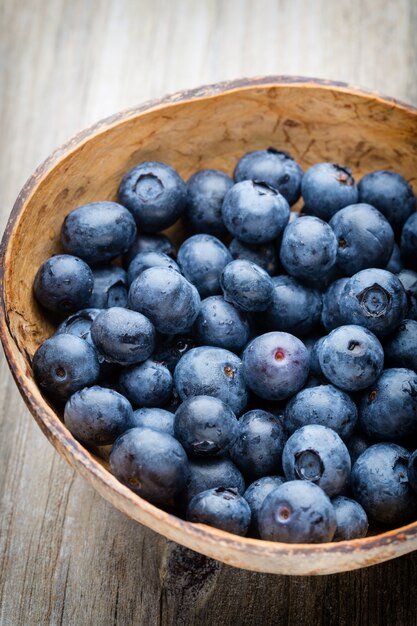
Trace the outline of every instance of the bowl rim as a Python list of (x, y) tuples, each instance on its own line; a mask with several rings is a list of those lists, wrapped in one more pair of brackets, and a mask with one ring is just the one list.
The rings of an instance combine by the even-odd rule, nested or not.
[[(39, 402), (30, 389), (31, 371), (22, 371), (14, 355), (15, 350), (20, 351), (9, 328), (5, 294), (5, 263), (9, 244), (15, 227), (29, 200), (40, 184), (62, 160), (92, 138), (131, 118), (189, 101), (211, 99), (223, 94), (257, 88), (298, 87), (334, 90), (380, 102), (405, 111), (417, 117), (417, 107), (377, 93), (341, 82), (294, 76), (261, 76), (222, 82), (182, 91), (129, 108), (107, 117), (79, 132), (51, 153), (27, 180), (19, 193), (7, 222), (0, 247), (0, 336), (8, 364), (23, 399), (41, 429), (61, 455), (99, 490), (102, 495), (125, 513), (168, 538), (209, 556), (238, 567), (257, 571), (286, 574), (323, 574), (350, 570), (384, 561), (417, 548), (417, 521), (402, 527), (360, 539), (319, 544), (291, 544), (241, 537), (204, 525), (187, 522), (151, 504), (123, 485), (75, 439), (46, 400)], [(293, 573), (284, 562), (282, 566), (273, 559), (298, 557), (301, 562)], [(265, 563), (259, 568), (255, 557), (262, 557)], [(139, 521), (134, 512), (139, 509), (144, 514)], [(340, 568), (336, 565), (339, 558), (344, 565)]]

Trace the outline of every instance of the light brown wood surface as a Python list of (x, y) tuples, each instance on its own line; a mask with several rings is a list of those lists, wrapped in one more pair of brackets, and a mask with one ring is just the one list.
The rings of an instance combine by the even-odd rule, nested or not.
[[(316, 1), (269, 2), (265, 1), (102, 2), (16, 1), (0, 2), (0, 151), (1, 228), (19, 189), (34, 168), (63, 139), (102, 116), (173, 90), (240, 76), (271, 73), (311, 74), (364, 85), (417, 104), (416, 71), (416, 42), (417, 10), (415, 2), (358, 1), (333, 3)], [(145, 624), (416, 624), (417, 605), (415, 590), (417, 560), (415, 555), (349, 575), (307, 579), (252, 574), (223, 566), (175, 546), (123, 516), (106, 503), (59, 458), (32, 420), (18, 395), (3, 359), (1, 366), (0, 478), (1, 508), (0, 551), (0, 624)]]

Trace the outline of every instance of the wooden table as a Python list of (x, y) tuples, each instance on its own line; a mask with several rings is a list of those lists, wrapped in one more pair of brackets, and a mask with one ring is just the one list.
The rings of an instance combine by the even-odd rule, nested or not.
[[(19, 188), (40, 161), (65, 138), (103, 116), (168, 92), (235, 77), (264, 74), (294, 74), (337, 79), (381, 91), (405, 101), (417, 103), (417, 5), (415, 0), (338, 0), (251, 0), (0, 0), (0, 228), (1, 232)], [(128, 519), (104, 501), (59, 458), (24, 407), (2, 357), (0, 379), (0, 623), (5, 626), (81, 625), (212, 625), (326, 624), (417, 625), (417, 554), (351, 574), (314, 578), (291, 578), (257, 574), (234, 569), (189, 552)]]

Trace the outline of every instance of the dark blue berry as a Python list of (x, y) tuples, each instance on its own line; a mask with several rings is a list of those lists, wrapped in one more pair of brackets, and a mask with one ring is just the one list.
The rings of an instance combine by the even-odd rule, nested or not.
[(90, 308), (80, 310), (70, 316), (59, 325), (56, 331), (56, 334), (68, 333), (84, 339), (90, 343), (92, 343), (91, 334), (91, 326), (94, 320), (100, 312), (100, 309)]
[(38, 302), (51, 311), (67, 315), (89, 305), (94, 283), (93, 274), (91, 270), (85, 262), (79, 258), (67, 254), (52, 256), (44, 262), (37, 271), (34, 281), (34, 292)]
[(121, 392), (135, 405), (142, 407), (151, 407), (164, 406), (169, 400), (172, 394), (173, 388), (173, 382), (171, 373), (165, 366), (153, 360), (149, 359), (142, 363), (123, 369), (120, 375), (119, 382)]
[(336, 529), (333, 540), (336, 541), (341, 541), (362, 538), (366, 536), (369, 524), (366, 513), (362, 506), (356, 501), (344, 496), (337, 496), (331, 501), (334, 508), (336, 517)]
[(250, 332), (250, 326), (246, 315), (224, 300), (223, 296), (211, 296), (201, 301), (201, 308), (194, 324), (194, 334), (199, 343), (203, 345), (220, 347), (238, 353), (243, 349), (249, 340)]
[(402, 323), (392, 334), (385, 338), (384, 344), (385, 359), (387, 367), (404, 367), (413, 370), (417, 372), (417, 321), (406, 319)]
[(401, 254), (403, 259), (407, 266), (411, 267), (413, 270), (417, 270), (417, 213), (413, 213), (404, 224), (401, 235)]
[(196, 342), (194, 338), (186, 335), (167, 335), (157, 334), (155, 349), (152, 359), (164, 365), (173, 373), (177, 364), (184, 354), (196, 346)]
[(363, 452), (371, 445), (369, 439), (362, 434), (354, 434), (345, 442), (349, 452), (351, 459), (352, 466)]
[(241, 473), (231, 460), (227, 458), (206, 458), (202, 459), (192, 458), (189, 463), (189, 475), (183, 492), (180, 497), (180, 502), (188, 504), (194, 496), (206, 490), (218, 487), (229, 488), (234, 488), (242, 495), (245, 490), (245, 482)]
[(137, 427), (148, 428), (162, 432), (168, 433), (169, 435), (174, 436), (174, 413), (167, 410), (155, 407), (145, 407), (133, 411), (132, 424), (133, 427)]
[(180, 270), (176, 262), (169, 256), (163, 252), (155, 251), (146, 251), (138, 254), (133, 258), (128, 267), (127, 277), (129, 286), (143, 271), (152, 267), (163, 267), (175, 270), (175, 271), (180, 272)]
[(188, 200), (184, 218), (186, 226), (196, 233), (204, 233), (221, 237), (225, 235), (227, 231), (222, 219), (221, 209), (224, 198), (227, 192), (233, 184), (233, 180), (226, 174), (220, 170), (210, 169), (205, 169), (197, 172), (191, 176), (187, 183), (187, 190)]
[(409, 319), (417, 320), (417, 272), (410, 270), (406, 269), (402, 269), (397, 275), (401, 282), (405, 290), (407, 298), (408, 310), (406, 316)]
[(417, 450), (415, 450), (410, 456), (409, 458), (407, 472), (408, 479), (410, 486), (414, 491), (417, 495)]
[(323, 295), (322, 302), (321, 322), (327, 332), (329, 332), (342, 325), (343, 322), (340, 311), (340, 299), (348, 278), (340, 278), (333, 282), (328, 288)]
[(128, 250), (123, 256), (123, 263), (126, 269), (135, 256), (143, 252), (147, 252), (151, 251), (156, 252), (161, 252), (175, 258), (176, 252), (173, 243), (166, 235), (158, 234), (147, 234), (141, 233), (136, 236), (134, 241)]
[(187, 279), (197, 288), (201, 296), (204, 297), (221, 293), (220, 280), (221, 273), (226, 265), (232, 261), (231, 254), (223, 243), (214, 236), (205, 234), (199, 234), (186, 239), (179, 248), (177, 259), (182, 272)]
[(382, 170), (378, 170), (364, 176), (360, 181), (358, 185), (359, 201), (367, 203), (373, 206), (383, 214), (395, 230), (399, 230), (416, 207), (415, 197), (411, 187), (403, 177), (399, 174), (394, 172)]
[(267, 495), (286, 481), (285, 479), (279, 476), (265, 476), (256, 480), (257, 481), (252, 482), (243, 495), (251, 510), (251, 518), (250, 533), (256, 537), (259, 537), (258, 519), (260, 510)]
[(403, 269), (403, 263), (401, 257), (401, 253), (400, 248), (397, 243), (394, 243), (393, 250), (389, 260), (385, 268), (389, 272), (396, 274)]
[(246, 535), (249, 528), (251, 517), (251, 512), (249, 506), (246, 501), (235, 489), (220, 487), (218, 488), (210, 489), (196, 495), (189, 503), (186, 515), (186, 519), (191, 522), (206, 524), (225, 531), (242, 536)]
[(126, 307), (128, 299), (127, 277), (125, 272), (122, 268), (115, 266), (101, 268), (93, 270), (94, 282), (93, 291), (89, 302), (90, 306), (98, 309), (102, 309), (114, 307)]
[(229, 250), (233, 258), (236, 259), (247, 260), (260, 266), (272, 276), (277, 273), (279, 265), (277, 256), (277, 252), (275, 242), (270, 242), (260, 245), (256, 245), (244, 243), (235, 238), (233, 238), (229, 246)]
[(271, 303), (273, 294), (273, 284), (272, 280), (266, 271), (259, 266), (247, 260), (234, 260), (223, 268), (220, 280), (221, 287), (226, 301), (230, 302), (239, 309), (248, 312), (254, 312), (265, 311)]
[(304, 174), (301, 185), (301, 191), (307, 213), (326, 221), (330, 220), (335, 213), (346, 206), (356, 203), (358, 198), (358, 191), (350, 169), (333, 163), (318, 163), (309, 168)]

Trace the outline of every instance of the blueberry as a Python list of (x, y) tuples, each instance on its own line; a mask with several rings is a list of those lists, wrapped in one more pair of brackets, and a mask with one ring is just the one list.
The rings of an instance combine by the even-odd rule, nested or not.
[(190, 330), (200, 310), (201, 302), (197, 289), (180, 274), (173, 269), (157, 267), (153, 267), (142, 272), (139, 277), (134, 280), (129, 291), (129, 304), (132, 309), (149, 317), (158, 332), (167, 334), (182, 333)]
[(411, 271), (413, 270), (403, 269), (397, 275), (401, 282), (405, 290), (407, 298), (408, 309), (406, 317), (410, 319), (417, 320), (417, 272)]
[(120, 436), (113, 445), (110, 454), (110, 467), (117, 479), (139, 495), (152, 502), (159, 504), (165, 504), (180, 493), (187, 481), (189, 473), (188, 459), (185, 452), (180, 443), (169, 434), (146, 428), (132, 428)]
[(325, 379), (324, 375), (322, 371), (319, 359), (319, 355), (323, 341), (324, 341), (325, 337), (321, 337), (314, 340), (313, 346), (311, 347), (310, 354), (310, 375), (319, 378)]
[(257, 337), (250, 342), (245, 349), (242, 356), (244, 377), (249, 388), (262, 398), (269, 400), (284, 400), (298, 391), (303, 385), (307, 378), (309, 369), (309, 354), (303, 343), (297, 338), (285, 332), (271, 332)]
[(358, 406), (360, 424), (365, 434), (374, 440), (385, 441), (404, 441), (417, 434), (417, 374), (412, 370), (404, 368), (391, 368), (383, 371), (378, 380), (362, 394)]
[(36, 274), (33, 287), (36, 298), (45, 308), (51, 311), (63, 314), (68, 314), (88, 306), (93, 288), (93, 275), (91, 270), (85, 262), (79, 258), (64, 254), (50, 257), (41, 265)]
[(281, 419), (270, 413), (260, 409), (247, 412), (240, 418), (238, 436), (236, 441), (231, 450), (230, 455), (232, 459), (246, 477), (252, 481), (256, 479), (274, 472), (281, 468), (281, 458), (286, 438)]
[(362, 538), (366, 536), (369, 524), (366, 513), (362, 506), (357, 502), (344, 496), (337, 496), (331, 501), (334, 508), (336, 517), (336, 530), (334, 536), (334, 541), (341, 541)]
[(271, 275), (277, 274), (278, 269), (278, 260), (275, 242), (270, 242), (260, 245), (255, 245), (244, 243), (235, 238), (233, 238), (229, 246), (229, 250), (234, 260), (237, 259), (247, 260), (260, 266)]
[(251, 510), (251, 518), (250, 533), (256, 537), (259, 537), (258, 519), (260, 510), (265, 499), (268, 494), (285, 482), (285, 479), (279, 476), (265, 476), (256, 480), (248, 487), (243, 495)]
[(261, 538), (265, 540), (279, 541), (287, 543), (324, 543), (332, 540), (336, 529), (336, 519), (334, 509), (329, 498), (322, 489), (313, 483), (304, 481), (291, 481), (284, 483), (267, 495), (258, 514), (258, 525)]
[(396, 276), (385, 270), (372, 268), (360, 271), (348, 280), (342, 292), (340, 299), (340, 308), (341, 316), (345, 324), (355, 324), (363, 326), (378, 336), (387, 335), (400, 325), (406, 314), (407, 308), (407, 300), (405, 291), (401, 282)]
[(95, 346), (106, 361), (125, 365), (129, 365), (144, 361), (151, 355), (154, 347), (155, 331), (151, 322), (142, 314), (118, 307), (103, 310), (95, 319), (91, 327), (91, 335)]
[(391, 226), (385, 217), (371, 205), (362, 203), (348, 206), (337, 212), (330, 221), (330, 225), (333, 230), (338, 242), (337, 259), (337, 264), (344, 274), (351, 276), (363, 269), (375, 267), (384, 268), (390, 259), (394, 243), (394, 233)]
[(319, 321), (322, 307), (322, 295), (316, 290), (303, 286), (290, 276), (283, 275), (272, 278), (273, 288), (272, 302), (262, 317), (262, 322), (267, 330), (283, 331), (291, 333), (299, 337), (303, 337), (312, 331), (317, 325)]
[(273, 290), (273, 284), (272, 280), (266, 271), (259, 266), (247, 260), (234, 260), (225, 267), (221, 275), (220, 282), (224, 295), (225, 300), (231, 303), (238, 308), (247, 312), (254, 312), (265, 311), (268, 307), (272, 300)]
[(109, 266), (93, 270), (94, 282), (94, 286), (90, 301), (90, 306), (100, 309), (115, 307), (126, 307), (128, 298), (127, 279), (126, 273), (122, 268), (115, 266)]
[(312, 424), (317, 424), (331, 428), (344, 440), (352, 434), (357, 421), (357, 411), (355, 403), (347, 394), (331, 385), (320, 385), (320, 386), (303, 389), (296, 394), (287, 404), (285, 410), (285, 428), (290, 435), (300, 427)]
[(415, 198), (411, 187), (403, 177), (399, 174), (394, 172), (382, 170), (378, 170), (364, 176), (360, 181), (358, 185), (359, 201), (368, 203), (380, 211), (390, 223), (395, 230), (400, 229), (411, 213), (415, 210), (416, 204)]
[(381, 344), (375, 335), (363, 327), (355, 325), (348, 325), (338, 327), (325, 337), (319, 349), (318, 354), (321, 369), (326, 378), (335, 385), (347, 391), (355, 391), (364, 389), (374, 383), (382, 371), (384, 364), (384, 353)]
[(153, 407), (162, 406), (168, 402), (172, 394), (173, 388), (173, 382), (171, 373), (165, 366), (153, 360), (149, 359), (142, 363), (123, 369), (120, 375), (119, 382), (121, 392), (134, 404), (143, 407)]
[(389, 272), (396, 274), (403, 269), (403, 265), (401, 257), (401, 253), (400, 248), (397, 243), (394, 243), (393, 250), (389, 260), (385, 268)]
[(180, 497), (181, 501), (187, 504), (196, 495), (206, 490), (218, 487), (230, 488), (234, 488), (242, 495), (245, 490), (245, 482), (243, 476), (230, 459), (226, 458), (205, 458), (203, 459), (191, 459), (189, 463), (189, 475), (183, 492)]
[(59, 325), (56, 331), (56, 334), (68, 333), (84, 339), (90, 343), (92, 343), (91, 334), (91, 326), (94, 320), (100, 312), (100, 309), (92, 308), (80, 310), (70, 316)]
[(249, 506), (246, 501), (235, 489), (220, 487), (218, 488), (210, 489), (196, 495), (189, 503), (186, 515), (186, 520), (196, 523), (203, 523), (228, 532), (242, 536), (246, 535), (249, 528), (251, 517), (251, 512)]
[(303, 171), (293, 158), (286, 151), (279, 151), (273, 148), (269, 148), (265, 150), (259, 150), (247, 153), (238, 161), (234, 173), (234, 178), (237, 183), (244, 180), (260, 181), (264, 182), (277, 189), (284, 197), (291, 206), (300, 198), (301, 180), (303, 175)]
[(152, 267), (162, 267), (172, 269), (178, 272), (181, 272), (176, 262), (171, 257), (164, 253), (155, 251), (146, 251), (138, 254), (133, 258), (128, 267), (127, 277), (129, 286), (143, 271)]
[(180, 442), (188, 454), (194, 456), (224, 456), (235, 442), (238, 435), (238, 422), (234, 413), (226, 404), (217, 398), (203, 395), (188, 398), (180, 405), (175, 414), (174, 427), (175, 436)]
[(168, 165), (163, 163), (150, 161), (144, 162), (130, 170), (124, 177), (118, 189), (119, 200), (133, 215), (140, 230), (146, 233), (156, 233), (174, 224), (185, 210), (187, 199), (186, 185), (176, 171)]
[(250, 332), (250, 326), (246, 315), (227, 302), (220, 296), (211, 296), (201, 301), (201, 308), (194, 324), (194, 334), (201, 345), (214, 346), (222, 348), (238, 353), (243, 349), (249, 340)]
[(221, 293), (220, 280), (221, 273), (225, 266), (233, 260), (230, 253), (224, 244), (218, 239), (211, 235), (199, 234), (186, 239), (179, 248), (177, 260), (183, 274), (198, 290), (201, 296), (204, 297)]
[(363, 452), (370, 446), (370, 441), (362, 434), (354, 434), (346, 441), (346, 445), (348, 449), (351, 459), (352, 466)]
[(247, 180), (237, 183), (226, 193), (222, 208), (222, 214), (224, 222), (229, 232), (243, 242), (251, 244), (263, 244), (281, 236), (288, 222), (290, 211), (288, 203), (278, 190), (263, 182), (255, 182)]
[(60, 401), (66, 401), (76, 391), (95, 384), (99, 378), (100, 370), (98, 359), (94, 348), (88, 343), (79, 337), (69, 334), (56, 334), (42, 343), (35, 353), (33, 360), (33, 367), (35, 379), (43, 392), (52, 399)]
[(133, 410), (128, 400), (122, 395), (114, 390), (96, 386), (85, 388), (77, 392), (70, 397), (65, 406), (64, 417), (65, 424), (74, 436), (82, 442), (98, 446), (112, 444), (120, 434), (132, 427)]
[(346, 206), (356, 203), (358, 198), (358, 191), (350, 169), (333, 163), (318, 163), (309, 168), (304, 174), (301, 185), (301, 191), (308, 214), (318, 217), (326, 221), (330, 220), (335, 213)]
[(393, 443), (381, 443), (370, 446), (357, 460), (352, 468), (351, 479), (351, 484), (355, 499), (360, 503), (365, 510), (369, 518), (379, 523), (398, 526), (414, 519), (417, 513), (417, 500), (410, 487), (407, 476), (407, 465), (410, 454), (406, 449)]
[(417, 321), (406, 319), (394, 332), (385, 339), (384, 344), (385, 360), (388, 367), (404, 367), (413, 370), (417, 372)]
[(322, 302), (321, 322), (327, 332), (329, 332), (342, 325), (343, 322), (340, 311), (340, 299), (348, 278), (341, 278), (333, 282), (328, 288), (323, 295)]
[(406, 264), (410, 266), (412, 269), (417, 270), (417, 213), (413, 213), (404, 224), (401, 235), (401, 248), (400, 248), (402, 257)]
[(195, 338), (185, 335), (164, 335), (160, 334), (157, 335), (155, 349), (153, 356), (154, 360), (161, 363), (167, 367), (171, 373), (173, 373), (177, 364), (184, 354), (196, 346)]
[(136, 235), (136, 238), (123, 257), (123, 261), (124, 267), (128, 267), (128, 266), (136, 255), (145, 252), (160, 252), (172, 257), (175, 258), (176, 252), (173, 243), (166, 235), (160, 234), (153, 234), (153, 235), (141, 233)]
[(287, 480), (299, 479), (313, 482), (323, 489), (330, 496), (337, 495), (342, 491), (348, 480), (351, 468), (351, 459), (347, 448), (337, 433), (330, 428), (316, 424), (311, 424), (300, 428), (293, 433), (285, 444), (282, 460), (284, 472)]
[(221, 237), (225, 235), (227, 231), (222, 219), (221, 209), (224, 198), (227, 192), (233, 184), (232, 179), (222, 171), (213, 169), (205, 169), (197, 172), (191, 176), (187, 183), (187, 188), (188, 200), (184, 218), (187, 227), (196, 233), (204, 233)]
[(186, 400), (190, 396), (207, 395), (218, 398), (228, 405), (236, 415), (240, 415), (247, 405), (248, 393), (243, 375), (243, 367), (240, 358), (231, 352), (220, 348), (203, 346), (188, 351), (181, 359), (176, 367), (174, 374), (175, 385), (182, 400)]
[(139, 427), (148, 428), (162, 432), (164, 432), (174, 436), (174, 413), (167, 410), (155, 407), (147, 407), (138, 409), (133, 412), (132, 423), (132, 427)]
[(317, 279), (325, 277), (336, 263), (337, 247), (337, 240), (330, 226), (320, 219), (316, 217), (305, 216), (296, 220), (287, 226), (284, 232), (281, 244), (280, 256), (281, 262), (288, 274), (296, 278), (303, 279), (313, 278)]
[(411, 488), (417, 493), (417, 450), (415, 450), (410, 456), (409, 458), (407, 472), (408, 480)]

